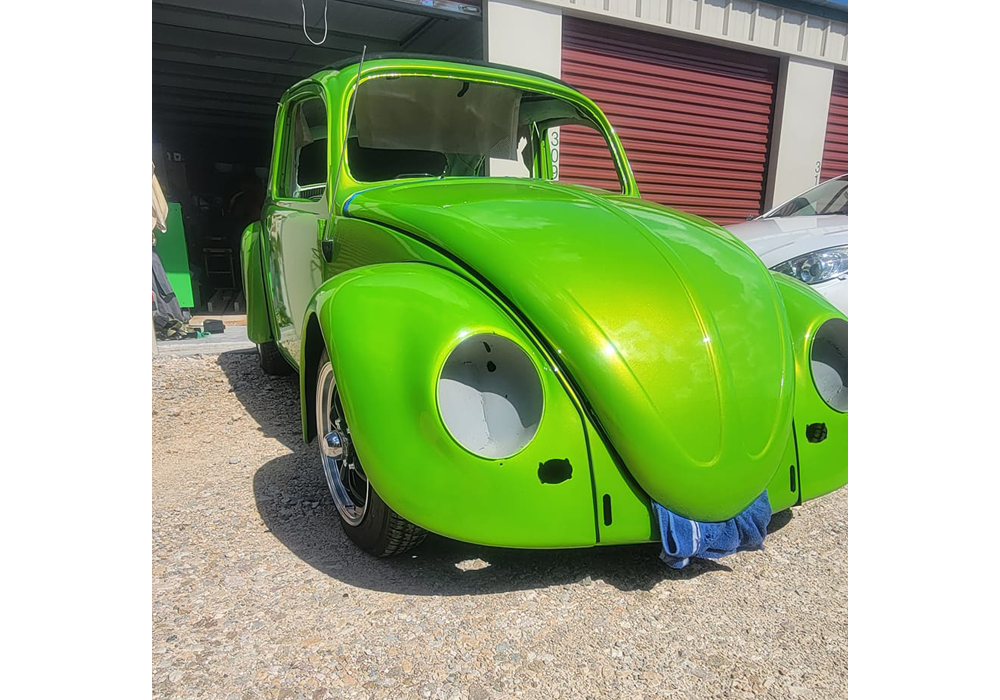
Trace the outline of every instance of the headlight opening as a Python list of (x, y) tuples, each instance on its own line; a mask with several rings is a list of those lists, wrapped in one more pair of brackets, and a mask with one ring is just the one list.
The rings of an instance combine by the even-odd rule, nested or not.
[(811, 366), (813, 381), (818, 393), (829, 406), (839, 412), (848, 412), (848, 323), (842, 319), (830, 319), (819, 328), (813, 340), (811, 355)]
[(437, 388), (438, 407), (445, 427), (458, 444), (474, 454), (489, 459), (501, 459), (512, 456), (527, 446), (537, 431), (543, 411), (543, 394), (540, 377), (534, 364), (524, 350), (511, 340), (496, 334), (484, 333), (465, 338), (450, 353), (441, 370)]

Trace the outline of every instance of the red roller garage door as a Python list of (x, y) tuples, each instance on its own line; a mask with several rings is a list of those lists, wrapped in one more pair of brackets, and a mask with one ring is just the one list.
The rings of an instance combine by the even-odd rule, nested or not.
[(848, 72), (836, 71), (834, 75), (821, 171), (821, 180), (825, 181), (848, 172)]
[[(725, 224), (741, 221), (761, 211), (778, 65), (776, 58), (568, 17), (563, 18), (562, 78), (596, 101), (621, 137), (643, 197)], [(578, 127), (562, 128), (559, 179), (616, 190), (615, 180), (605, 176), (608, 157), (601, 158), (602, 142)]]

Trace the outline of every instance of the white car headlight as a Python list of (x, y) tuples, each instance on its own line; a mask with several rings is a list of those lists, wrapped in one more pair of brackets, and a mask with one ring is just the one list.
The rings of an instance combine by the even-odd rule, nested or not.
[(793, 258), (771, 268), (774, 271), (788, 275), (808, 284), (817, 284), (832, 279), (848, 272), (848, 246), (844, 245), (816, 251)]
[(532, 361), (521, 347), (510, 340), (495, 334), (486, 333), (473, 335), (461, 341), (452, 351), (443, 365), (438, 383), (437, 398), (442, 421), (454, 440), (474, 454), (490, 459), (503, 459), (521, 451), (535, 436), (542, 415), (543, 394), (540, 376)]

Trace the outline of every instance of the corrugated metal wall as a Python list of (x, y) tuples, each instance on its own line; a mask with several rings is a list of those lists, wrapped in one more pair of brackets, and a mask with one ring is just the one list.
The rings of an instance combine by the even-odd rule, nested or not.
[(821, 170), (821, 180), (826, 180), (848, 172), (848, 73), (843, 71), (835, 71), (831, 96), (824, 149)]
[[(562, 78), (598, 102), (621, 137), (643, 197), (702, 216), (721, 224), (737, 222), (761, 212), (779, 59), (565, 16), (563, 22)], [(611, 189), (615, 181), (597, 169), (600, 141), (576, 128), (562, 128), (559, 179)]]

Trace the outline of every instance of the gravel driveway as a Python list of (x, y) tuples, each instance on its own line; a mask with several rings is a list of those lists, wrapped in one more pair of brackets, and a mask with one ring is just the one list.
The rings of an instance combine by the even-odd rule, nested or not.
[(672, 570), (659, 561), (655, 545), (550, 552), (503, 550), (463, 544), (431, 536), (419, 549), (398, 559), (377, 560), (356, 550), (343, 535), (314, 452), (300, 437), (297, 379), (263, 376), (251, 352), (229, 352), (214, 356), (153, 358), (152, 694), (154, 698), (282, 699), (363, 698), (538, 698), (816, 698), (847, 698), (847, 489), (774, 517), (766, 550)]

